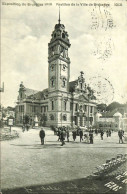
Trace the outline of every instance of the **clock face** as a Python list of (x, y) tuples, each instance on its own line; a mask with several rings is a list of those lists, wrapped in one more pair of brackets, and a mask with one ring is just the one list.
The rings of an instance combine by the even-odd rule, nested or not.
[(101, 103), (108, 104), (112, 102), (114, 98), (114, 89), (110, 81), (106, 78), (102, 77), (98, 75), (98, 76), (93, 77), (89, 79), (89, 81), (90, 87), (94, 90), (94, 94), (96, 97), (98, 105), (99, 104)]
[(67, 77), (67, 68), (66, 64), (61, 64), (61, 75)]

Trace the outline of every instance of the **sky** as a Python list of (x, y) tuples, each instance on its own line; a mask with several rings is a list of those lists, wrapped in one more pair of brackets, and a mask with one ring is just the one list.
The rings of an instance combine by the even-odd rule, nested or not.
[[(33, 4), (33, 0), (11, 0), (1, 1), (1, 2), (1, 61), (1, 83), (4, 82), (5, 88), (4, 93), (1, 93), (1, 102), (3, 106), (14, 106), (17, 100), (18, 92), (21, 81), (23, 81), (25, 87), (41, 91), (42, 90), (48, 87), (48, 44), (51, 38), (51, 34), (54, 29), (55, 24), (58, 23), (59, 7), (57, 3), (60, 3), (61, 23), (65, 25), (65, 28), (69, 35), (71, 46), (69, 50), (69, 55), (71, 62), (70, 82), (77, 79), (80, 74), (80, 70), (84, 72), (84, 77), (87, 83), (96, 91), (101, 90), (101, 98), (108, 103), (115, 101), (122, 103), (127, 102), (127, 62), (126, 58), (127, 54), (127, 6), (122, 0), (122, 6), (115, 6), (113, 1), (110, 1), (110, 7), (98, 6), (83, 6), (77, 1), (68, 1), (71, 6), (64, 5), (67, 1), (49, 1), (53, 5), (45, 5), (45, 0), (36, 0), (37, 3), (43, 4), (43, 6), (28, 6), (27, 3)], [(110, 18), (113, 22), (113, 26), (108, 28), (107, 23)], [(84, 1), (81, 3), (93, 3), (93, 1)], [(15, 3), (14, 5), (5, 5), (5, 3)], [(101, 81), (101, 89), (98, 86), (99, 81)], [(21, 6), (24, 1), (27, 6)], [(72, 2), (80, 5), (71, 5)], [(20, 2), (19, 6), (15, 4)], [(95, 26), (96, 20), (97, 22), (97, 26)]]

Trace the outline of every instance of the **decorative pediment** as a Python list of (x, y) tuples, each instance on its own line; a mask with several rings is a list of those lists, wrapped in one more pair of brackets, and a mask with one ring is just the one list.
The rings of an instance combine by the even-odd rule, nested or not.
[(88, 101), (88, 98), (86, 96), (82, 95), (80, 95), (79, 98), (79, 100), (86, 101)]

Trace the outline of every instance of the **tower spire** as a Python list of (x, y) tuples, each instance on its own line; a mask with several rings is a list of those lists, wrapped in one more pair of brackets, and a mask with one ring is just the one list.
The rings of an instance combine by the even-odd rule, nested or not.
[(58, 21), (59, 25), (61, 20), (60, 19), (60, 5), (59, 7), (59, 19)]

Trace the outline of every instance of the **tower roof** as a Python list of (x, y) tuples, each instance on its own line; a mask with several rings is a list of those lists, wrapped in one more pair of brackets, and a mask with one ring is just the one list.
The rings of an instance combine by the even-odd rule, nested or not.
[(51, 45), (51, 43), (55, 43), (53, 42), (59, 40), (64, 42), (66, 45), (70, 47), (70, 43), (68, 38), (68, 34), (66, 30), (65, 31), (65, 27), (64, 24), (61, 24), (61, 20), (60, 9), (59, 7), (59, 12), (58, 23), (56, 24), (55, 25), (54, 29), (51, 36), (53, 37), (51, 39), (49, 45)]

